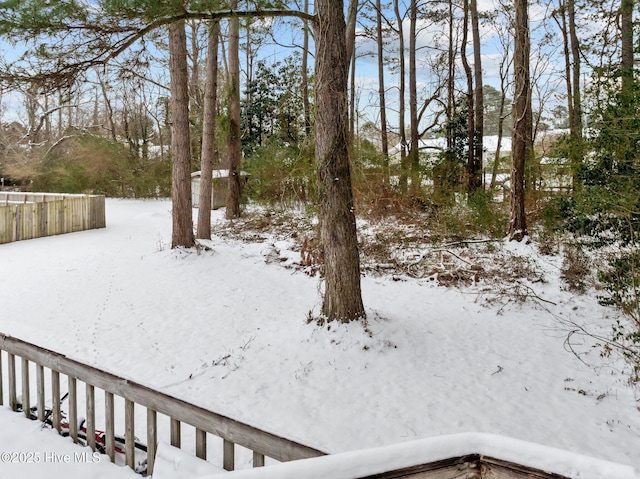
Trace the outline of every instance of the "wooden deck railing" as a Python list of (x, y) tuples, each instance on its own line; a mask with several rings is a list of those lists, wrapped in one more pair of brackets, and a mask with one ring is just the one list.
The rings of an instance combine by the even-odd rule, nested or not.
[(287, 461), (324, 455), (324, 452), (259, 429), (150, 388), (136, 382), (96, 368), (22, 340), (0, 333), (0, 405), (4, 403), (2, 356), (5, 350), (7, 359), (7, 385), (9, 406), (14, 410), (18, 410), (18, 398), (16, 368), (17, 357), (21, 362), (22, 409), (28, 417), (33, 406), (30, 385), (30, 363), (35, 363), (36, 381), (35, 402), (38, 418), (43, 421), (45, 414), (45, 368), (50, 369), (51, 381), (52, 424), (60, 433), (61, 427), (61, 375), (66, 375), (68, 384), (68, 411), (69, 435), (77, 442), (78, 414), (77, 382), (82, 381), (86, 386), (86, 413), (87, 445), (96, 451), (95, 434), (96, 422), (95, 387), (105, 391), (105, 441), (106, 451), (111, 461), (115, 460), (115, 423), (114, 395), (125, 399), (125, 460), (128, 467), (135, 468), (134, 408), (135, 403), (147, 409), (147, 474), (152, 474), (157, 442), (157, 412), (170, 417), (170, 442), (172, 446), (181, 447), (181, 422), (196, 428), (195, 443), (196, 456), (206, 460), (207, 453), (207, 433), (223, 438), (223, 467), (227, 470), (234, 470), (235, 443), (253, 451), (253, 467), (264, 466), (265, 456), (281, 461)]
[[(0, 333), (0, 405), (4, 404), (5, 392), (10, 408), (18, 411), (18, 360), (20, 364), (22, 410), (29, 416), (32, 405), (36, 408), (38, 419), (45, 420), (45, 369), (49, 370), (51, 393), (51, 421), (54, 428), (61, 431), (61, 375), (67, 375), (69, 435), (78, 442), (78, 382), (85, 383), (86, 399), (86, 442), (95, 452), (96, 406), (95, 388), (105, 390), (105, 451), (113, 463), (115, 459), (115, 416), (114, 397), (124, 398), (125, 463), (133, 469), (135, 465), (134, 409), (136, 404), (146, 408), (147, 474), (152, 474), (158, 440), (157, 413), (164, 414), (170, 419), (169, 439), (172, 446), (181, 448), (181, 423), (195, 427), (195, 456), (207, 460), (207, 433), (222, 438), (222, 463), (225, 470), (232, 471), (235, 467), (235, 444), (253, 451), (252, 466), (265, 466), (265, 456), (285, 463), (272, 466), (263, 471), (259, 469), (236, 471), (229, 476), (240, 479), (278, 478), (283, 479), (389, 479), (393, 478), (452, 479), (568, 479), (578, 477), (585, 479), (640, 479), (632, 467), (609, 462), (547, 447), (487, 434), (471, 433), (431, 438), (367, 450), (328, 455), (324, 452), (259, 429), (116, 375), (96, 368), (16, 338)], [(35, 405), (31, 388), (30, 363), (35, 365)], [(7, 370), (6, 382), (2, 374)], [(3, 356), (7, 362), (3, 369)]]
[(22, 240), (105, 227), (105, 197), (100, 195), (79, 195), (44, 193), (28, 193), (0, 192), (0, 244)]

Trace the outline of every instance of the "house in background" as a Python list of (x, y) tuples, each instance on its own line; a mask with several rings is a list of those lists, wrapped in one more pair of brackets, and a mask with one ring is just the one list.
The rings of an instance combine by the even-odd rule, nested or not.
[[(441, 158), (441, 154), (446, 150), (446, 138), (441, 137), (419, 140), (419, 149), (421, 164), (425, 166), (433, 165)], [(483, 168), (487, 168), (493, 163), (497, 149), (498, 139), (498, 135), (488, 135), (483, 137)], [(509, 157), (511, 153), (511, 137), (503, 136), (501, 141), (500, 156), (502, 158)], [(399, 164), (401, 145), (398, 144), (390, 150), (390, 156), (391, 164)]]

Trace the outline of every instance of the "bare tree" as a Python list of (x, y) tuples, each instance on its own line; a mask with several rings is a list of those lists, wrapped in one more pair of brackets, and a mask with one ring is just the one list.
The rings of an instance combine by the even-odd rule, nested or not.
[(384, 51), (382, 21), (381, 0), (376, 0), (376, 36), (378, 60), (377, 62), (378, 68), (378, 80), (380, 120), (381, 128), (381, 146), (383, 157), (383, 180), (384, 184), (388, 185), (390, 180), (389, 163), (389, 154), (386, 109), (384, 70), (385, 65), (384, 56)]
[(456, 44), (454, 36), (454, 19), (453, 0), (448, 0), (448, 29), (449, 33), (448, 38), (448, 56), (447, 61), (448, 65), (447, 84), (447, 130), (446, 132), (447, 152), (448, 157), (453, 151), (453, 121), (455, 114), (455, 71), (456, 49)]
[(509, 71), (512, 60), (509, 52), (512, 45), (512, 37), (510, 33), (499, 35), (501, 43), (503, 47), (503, 55), (501, 59), (499, 67), (500, 87), (500, 102), (498, 110), (498, 116), (497, 129), (498, 137), (491, 178), (490, 189), (493, 191), (496, 185), (497, 176), (500, 165), (503, 134), (505, 120), (508, 115), (505, 111), (507, 100), (507, 91), (510, 84), (509, 77)]
[(117, 141), (116, 133), (116, 129), (111, 101), (107, 92), (108, 87), (106, 81), (101, 73), (98, 70), (97, 74), (98, 80), (100, 84), (101, 90), (106, 111), (108, 126), (110, 133), (111, 138), (114, 142)]

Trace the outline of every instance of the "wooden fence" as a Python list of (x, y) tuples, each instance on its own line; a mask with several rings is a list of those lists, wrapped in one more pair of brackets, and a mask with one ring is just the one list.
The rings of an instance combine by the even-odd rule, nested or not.
[(43, 193), (28, 193), (0, 192), (0, 244), (22, 240), (105, 227), (105, 197), (100, 195), (74, 195)]
[[(281, 461), (287, 461), (308, 458), (326, 454), (321, 451), (256, 428), (155, 390), (138, 383), (79, 362), (57, 353), (0, 333), (0, 406), (4, 400), (2, 369), (2, 352), (6, 350), (8, 394), (9, 406), (14, 410), (18, 409), (18, 396), (16, 376), (16, 357), (21, 359), (22, 408), (29, 417), (31, 405), (37, 406), (37, 416), (42, 421), (45, 416), (45, 368), (50, 369), (51, 381), (52, 423), (54, 428), (61, 432), (61, 375), (66, 375), (68, 384), (68, 412), (69, 434), (77, 443), (78, 419), (77, 381), (84, 382), (86, 392), (86, 429), (87, 445), (96, 451), (95, 434), (96, 424), (95, 387), (105, 391), (105, 450), (111, 461), (115, 462), (115, 422), (114, 395), (124, 398), (125, 463), (135, 469), (134, 407), (137, 403), (147, 409), (147, 475), (153, 471), (157, 441), (157, 412), (170, 417), (170, 445), (181, 448), (181, 422), (195, 427), (195, 449), (197, 458), (207, 459), (207, 432), (223, 439), (223, 467), (227, 470), (234, 470), (235, 443), (253, 451), (253, 467), (264, 466), (265, 456)], [(35, 405), (30, 390), (30, 363), (35, 363), (36, 381)]]

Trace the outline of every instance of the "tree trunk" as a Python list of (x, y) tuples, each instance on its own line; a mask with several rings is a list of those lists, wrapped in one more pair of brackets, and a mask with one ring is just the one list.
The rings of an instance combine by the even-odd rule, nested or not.
[(411, 0), (410, 6), (409, 53), (409, 96), (410, 118), (410, 135), (409, 160), (411, 171), (411, 190), (414, 195), (418, 193), (420, 189), (419, 160), (419, 145), (418, 122), (417, 93), (416, 39), (417, 7), (417, 0)]
[(192, 247), (194, 243), (191, 191), (191, 166), (190, 155), (188, 73), (185, 25), (184, 21), (179, 21), (169, 25), (169, 50), (170, 54), (169, 65), (171, 81), (171, 100), (172, 132), (171, 147), (173, 160), (172, 175), (172, 216), (173, 220), (172, 247)]
[(349, 145), (354, 148), (356, 115), (357, 115), (356, 108), (356, 83), (355, 79), (356, 69), (356, 60), (355, 55), (352, 55), (350, 63), (350, 76), (349, 97), (349, 126), (348, 130), (349, 134), (348, 139)]
[(575, 17), (575, 0), (568, 0), (567, 4), (568, 8), (569, 30), (569, 34), (571, 42), (571, 53), (573, 64), (572, 68), (573, 92), (573, 105), (574, 124), (573, 133), (576, 139), (582, 141), (582, 117), (581, 94), (580, 78), (581, 72), (581, 62), (580, 45), (577, 33)]
[[(308, 140), (311, 136), (311, 111), (309, 99), (308, 67), (309, 45), (309, 27), (308, 22), (305, 20), (303, 21), (304, 29), (302, 61), (302, 84), (303, 98), (304, 122), (305, 138)], [(304, 12), (308, 14), (309, 8), (309, 0), (304, 0)]]
[(349, 2), (346, 23), (345, 35), (346, 39), (346, 53), (348, 62), (350, 63), (355, 55), (355, 47), (356, 29), (357, 15), (359, 4), (359, 0), (350, 0)]
[(623, 98), (629, 98), (632, 93), (633, 77), (634, 50), (633, 39), (633, 16), (634, 0), (621, 0), (620, 17), (621, 39), (621, 64), (620, 64), (622, 79), (622, 94)]
[[(563, 51), (565, 62), (565, 80), (567, 92), (567, 103), (570, 129), (572, 136), (575, 122), (574, 113), (573, 88), (572, 75), (571, 48), (567, 18), (568, 5), (561, 1), (560, 0), (557, 13), (554, 13), (554, 18), (558, 24), (563, 40)], [(556, 15), (560, 15), (560, 19), (558, 20)]]
[(190, 85), (190, 92), (191, 110), (201, 110), (203, 107), (203, 96), (200, 83), (200, 46), (198, 42), (199, 30), (199, 22), (192, 20), (189, 23), (191, 33), (190, 37), (191, 51), (191, 62)]
[[(229, 19), (229, 37), (228, 60), (229, 64), (228, 81), (229, 121), (229, 129), (227, 139), (228, 168), (229, 172), (228, 181), (229, 186), (226, 210), (226, 218), (231, 219), (240, 217), (240, 200), (241, 188), (239, 172), (241, 161), (241, 126), (240, 93), (239, 38), (239, 19), (235, 17)], [(237, 0), (233, 0), (230, 6), (232, 10), (237, 9)]]
[[(201, 60), (201, 47), (198, 41), (200, 29), (200, 23), (191, 19), (187, 24), (189, 33), (188, 42), (190, 45), (188, 52), (188, 62), (191, 66), (189, 83), (190, 115), (195, 119), (200, 119), (203, 112), (203, 94), (200, 82), (201, 80), (200, 64)], [(201, 149), (202, 139), (201, 135), (202, 130), (198, 128), (194, 128), (191, 132), (191, 153), (193, 158), (200, 158), (202, 153)]]
[(477, 4), (477, 0), (471, 0), (470, 5), (472, 24), (472, 32), (474, 52), (474, 75), (475, 79), (474, 102), (474, 128), (473, 143), (474, 157), (473, 168), (471, 172), (470, 185), (471, 193), (482, 187), (483, 180), (482, 176), (483, 164), (484, 105), (481, 54), (481, 49), (479, 29), (479, 18)]
[(573, 173), (573, 186), (574, 190), (579, 187), (580, 181), (578, 173), (583, 160), (582, 145), (582, 117), (580, 79), (580, 54), (575, 22), (575, 0), (567, 0), (566, 4), (560, 1), (558, 12), (561, 20), (556, 20), (560, 28), (563, 39), (563, 51), (565, 59), (565, 70), (567, 94), (567, 102), (571, 142), (569, 158)]
[(386, 106), (384, 72), (384, 50), (382, 26), (381, 1), (376, 0), (376, 22), (377, 40), (378, 62), (379, 99), (380, 103), (381, 142), (383, 158), (383, 183), (388, 186), (390, 182), (389, 161), (388, 134), (387, 131)]
[(316, 5), (317, 18), (316, 43), (316, 97), (317, 105), (315, 138), (320, 202), (320, 236), (324, 261), (324, 273), (325, 289), (322, 310), (323, 315), (328, 321), (337, 320), (346, 322), (366, 317), (361, 294), (359, 255), (353, 206), (353, 197), (350, 171), (346, 120), (347, 102), (348, 61), (345, 45), (345, 24), (342, 0), (317, 0)]
[(530, 108), (530, 78), (529, 67), (530, 43), (528, 17), (528, 0), (515, 0), (515, 22), (514, 71), (515, 91), (514, 100), (514, 121), (512, 149), (511, 192), (509, 233), (510, 240), (521, 241), (527, 234), (527, 229), (525, 209), (524, 170), (526, 160), (530, 153), (529, 148), (531, 144), (532, 129)]
[(350, 84), (349, 119), (349, 145), (353, 147), (355, 135), (356, 109), (355, 100), (356, 96), (355, 85), (356, 57), (355, 50), (356, 25), (358, 6), (358, 0), (350, 0), (349, 2), (346, 23), (345, 35), (346, 41), (346, 52), (348, 61), (351, 66)]
[(212, 173), (216, 155), (216, 121), (217, 99), (218, 51), (219, 22), (215, 21), (210, 25), (208, 37), (208, 50), (204, 99), (203, 124), (203, 136), (201, 156), (201, 176), (197, 232), (197, 239), (211, 239), (211, 209), (212, 185)]
[(469, 0), (464, 0), (463, 11), (463, 29), (461, 45), (461, 58), (467, 81), (467, 132), (468, 140), (467, 163), (467, 191), (470, 196), (475, 190), (474, 174), (476, 169), (475, 165), (474, 138), (476, 130), (475, 127), (474, 101), (473, 76), (472, 71), (467, 58), (466, 52), (468, 36), (469, 18)]
[(398, 120), (400, 152), (400, 173), (399, 184), (402, 193), (406, 193), (407, 189), (408, 177), (406, 146), (405, 119), (405, 60), (404, 53), (405, 49), (403, 28), (404, 20), (400, 13), (399, 6), (399, 0), (394, 0), (394, 11), (396, 16), (399, 47), (399, 114)]
[(507, 75), (506, 69), (504, 65), (507, 61), (507, 54), (506, 51), (500, 66), (501, 94), (498, 119), (498, 134), (497, 145), (495, 154), (490, 186), (490, 190), (494, 190), (499, 167), (500, 166), (501, 150), (503, 135), (503, 131), (505, 116), (504, 114), (507, 94), (507, 83), (506, 79)]
[(447, 121), (446, 142), (447, 148), (446, 153), (447, 161), (451, 160), (453, 149), (453, 122), (455, 114), (455, 66), (456, 52), (454, 36), (454, 23), (453, 0), (449, 0), (448, 7), (448, 20), (449, 28), (448, 51), (448, 65), (447, 88)]

